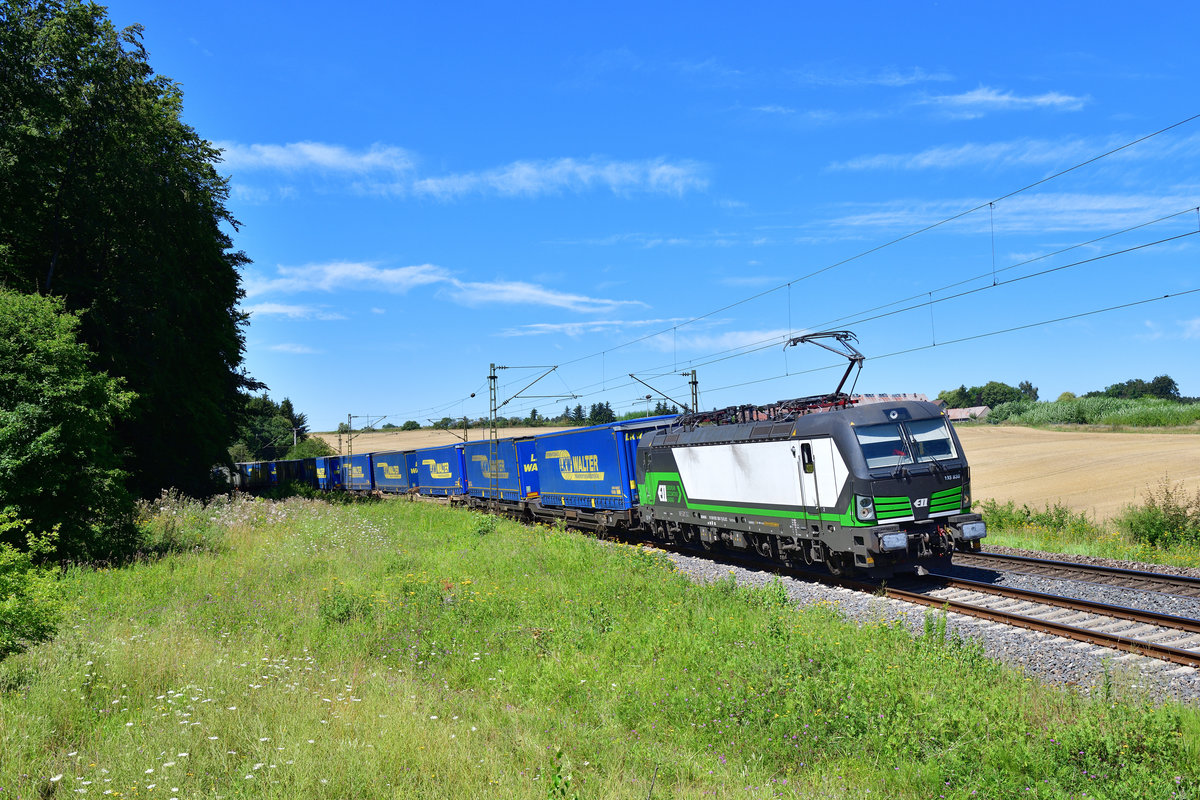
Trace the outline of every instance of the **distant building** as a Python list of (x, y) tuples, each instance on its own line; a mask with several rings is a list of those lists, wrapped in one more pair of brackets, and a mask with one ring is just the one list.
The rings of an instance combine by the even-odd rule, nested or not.
[(985, 405), (966, 408), (948, 409), (946, 413), (951, 422), (962, 422), (974, 420), (984, 420), (990, 412), (990, 407)]

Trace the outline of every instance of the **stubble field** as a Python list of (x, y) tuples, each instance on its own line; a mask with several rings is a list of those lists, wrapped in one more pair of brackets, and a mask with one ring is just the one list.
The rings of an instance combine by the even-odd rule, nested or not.
[[(1111, 518), (1127, 506), (1144, 498), (1148, 488), (1156, 486), (1164, 479), (1181, 484), (1190, 495), (1200, 489), (1200, 435), (1187, 432), (1170, 433), (1048, 430), (1005, 426), (966, 426), (957, 430), (971, 465), (973, 490), (976, 500), (991, 499), (1039, 508), (1060, 503), (1075, 511), (1094, 515), (1097, 521)], [(406, 432), (394, 431), (357, 434), (352, 446), (356, 452), (409, 449), (461, 442), (461, 430), (455, 432), (423, 430)], [(499, 434), (504, 437), (553, 432), (560, 428), (503, 428)], [(486, 428), (467, 431), (472, 442), (486, 436)], [(337, 449), (337, 434), (316, 434)]]

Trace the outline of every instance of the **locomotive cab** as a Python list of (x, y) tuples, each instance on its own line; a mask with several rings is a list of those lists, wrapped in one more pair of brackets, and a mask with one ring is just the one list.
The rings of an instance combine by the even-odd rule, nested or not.
[(908, 405), (886, 406), (877, 410), (881, 419), (850, 422), (854, 443), (854, 511), (856, 523), (870, 525), (880, 553), (907, 554), (916, 560), (946, 552), (951, 548), (976, 551), (987, 531), (980, 515), (970, 512), (969, 468), (956, 435), (944, 415), (923, 404), (912, 407)]

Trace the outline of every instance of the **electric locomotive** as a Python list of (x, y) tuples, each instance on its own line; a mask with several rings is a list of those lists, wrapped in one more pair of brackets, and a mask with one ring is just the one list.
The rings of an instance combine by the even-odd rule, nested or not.
[(636, 464), (641, 522), (657, 539), (754, 550), (785, 562), (821, 563), (836, 575), (862, 571), (885, 577), (899, 571), (925, 572), (927, 566), (948, 564), (953, 549), (976, 550), (987, 529), (980, 515), (970, 512), (969, 468), (957, 436), (940, 408), (926, 402), (893, 402), (851, 407), (844, 394), (779, 418), (712, 425), (689, 424), (686, 418), (673, 428), (657, 430), (641, 439)]

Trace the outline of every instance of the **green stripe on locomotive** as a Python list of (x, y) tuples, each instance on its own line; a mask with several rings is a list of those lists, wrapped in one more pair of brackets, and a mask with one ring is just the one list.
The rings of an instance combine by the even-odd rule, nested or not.
[[(749, 505), (738, 505), (699, 503), (688, 500), (681, 476), (676, 472), (647, 472), (643, 483), (638, 487), (640, 503), (647, 506), (663, 505), (668, 508), (680, 505), (685, 509), (691, 511), (814, 521), (837, 524), (846, 527), (872, 527), (876, 522), (858, 522), (850, 508), (845, 513), (808, 511), (801, 507), (783, 509)], [(664, 504), (659, 502), (659, 489), (664, 483), (668, 493), (678, 486), (679, 500), (669, 498)]]

